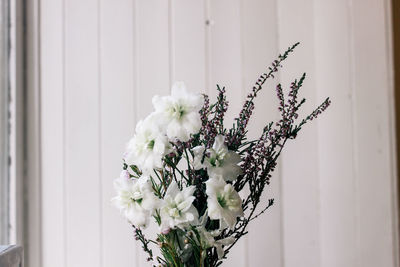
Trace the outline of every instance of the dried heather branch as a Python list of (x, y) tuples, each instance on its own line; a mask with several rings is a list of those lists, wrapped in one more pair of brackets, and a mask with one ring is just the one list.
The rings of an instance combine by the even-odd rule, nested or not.
[(147, 261), (153, 261), (153, 254), (152, 249), (149, 248), (149, 244), (151, 241), (145, 238), (145, 237), (141, 229), (133, 225), (132, 226), (135, 230), (135, 239), (140, 241), (142, 243), (142, 247), (143, 249), (148, 255)]
[(229, 132), (228, 139), (228, 147), (234, 150), (238, 148), (246, 134), (246, 128), (254, 109), (254, 100), (258, 93), (262, 88), (263, 84), (265, 83), (268, 78), (274, 78), (274, 73), (278, 71), (279, 67), (282, 67), (281, 64), (288, 56), (300, 43), (296, 43), (287, 49), (283, 54), (278, 56), (278, 59), (273, 61), (271, 67), (268, 68), (269, 72), (262, 74), (258, 79), (252, 89), (252, 93), (248, 94), (247, 98), (239, 115), (235, 120), (236, 122), (233, 129)]

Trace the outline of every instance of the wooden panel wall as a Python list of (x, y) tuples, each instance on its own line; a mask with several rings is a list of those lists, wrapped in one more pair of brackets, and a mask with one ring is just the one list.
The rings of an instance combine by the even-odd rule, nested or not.
[(119, 174), (125, 144), (133, 133), (136, 122), (152, 111), (151, 98), (154, 94), (167, 94), (173, 81), (184, 80), (190, 90), (215, 94), (217, 83), (226, 87), (231, 105), (228, 121), (229, 125), (240, 108), (247, 91), (278, 53), (297, 41), (302, 43), (274, 81), (269, 82), (259, 97), (249, 134), (255, 138), (266, 122), (277, 118), (274, 86), (280, 81), (286, 88), (305, 71), (308, 75), (302, 93), (308, 99), (304, 113), (309, 111), (327, 96), (331, 97), (333, 105), (320, 121), (307, 125), (295, 143), (288, 144), (265, 198), (276, 198), (276, 205), (251, 226), (250, 234), (240, 241), (224, 266), (334, 267), (339, 266), (398, 266), (395, 194), (395, 175), (392, 106), (391, 57), (387, 0), (374, 1), (338, 0), (333, 1), (299, 0), (166, 0), (40, 0), (40, 14), (41, 178), (41, 236), (37, 243), (41, 250), (38, 261), (29, 267), (75, 267), (144, 266), (145, 256), (133, 237), (132, 230), (111, 204), (110, 199), (114, 194), (112, 182)]
[[(115, 171), (121, 167), (121, 158), (113, 156), (122, 153), (126, 140), (131, 135), (135, 121), (135, 102), (136, 77), (135, 30), (132, 25), (135, 21), (135, 3), (129, 0), (123, 1), (102, 0), (99, 7), (99, 22), (100, 66), (98, 70), (100, 74), (100, 133), (100, 147), (101, 151), (100, 160), (102, 200), (102, 227), (101, 232), (102, 240), (102, 266), (134, 266), (137, 253), (137, 248), (132, 236), (132, 229), (126, 226), (125, 222), (116, 215), (114, 207), (110, 203), (110, 198), (114, 196), (115, 192), (109, 185), (109, 177), (115, 177)], [(116, 246), (117, 241), (120, 245)]]

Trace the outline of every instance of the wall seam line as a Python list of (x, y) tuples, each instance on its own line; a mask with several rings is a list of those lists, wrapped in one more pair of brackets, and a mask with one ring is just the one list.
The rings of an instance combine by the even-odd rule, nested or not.
[[(134, 120), (133, 125), (135, 125), (138, 119), (137, 113), (138, 99), (138, 93), (137, 93), (139, 86), (139, 61), (138, 54), (139, 56), (138, 35), (138, 24), (137, 15), (138, 5), (136, 0), (132, 0), (132, 12), (133, 14), (132, 19), (133, 39), (134, 37), (133, 44), (134, 46), (132, 56), (133, 54), (134, 74), (133, 72), (134, 79), (133, 86), (134, 84), (133, 95), (134, 99), (133, 100), (134, 105), (132, 105), (133, 118)], [(136, 241), (134, 244), (134, 249), (135, 253), (134, 262), (135, 267), (139, 267), (139, 251), (140, 247)]]
[[(238, 4), (239, 10), (239, 27), (240, 49), (240, 72), (241, 70), (240, 76), (241, 80), (240, 97), (241, 102), (245, 97), (246, 93), (245, 92), (245, 82), (244, 71), (245, 53), (243, 33), (244, 23), (244, 1), (240, 0), (239, 0)], [(244, 238), (244, 258), (245, 266), (248, 267), (250, 266), (249, 257), (249, 237), (247, 234)]]
[(354, 218), (355, 230), (356, 228), (354, 239), (355, 237), (355, 246), (354, 250), (356, 254), (353, 259), (353, 266), (359, 266), (360, 246), (360, 231), (359, 227), (360, 215), (359, 205), (360, 201), (359, 199), (358, 182), (358, 177), (359, 175), (357, 169), (358, 165), (357, 152), (357, 129), (356, 124), (357, 120), (356, 113), (356, 93), (355, 86), (356, 88), (355, 75), (356, 72), (355, 67), (354, 33), (353, 8), (353, 0), (348, 0), (348, 12), (347, 16), (349, 21), (349, 43), (348, 43), (350, 54), (349, 60), (350, 72), (350, 76), (349, 78), (350, 82), (349, 87), (350, 85), (351, 111), (351, 115), (352, 135), (351, 137), (353, 146), (352, 147), (352, 160), (353, 158), (352, 170), (354, 179), (353, 182), (353, 187), (355, 198), (355, 209)]
[(175, 61), (174, 40), (173, 19), (173, 0), (168, 0), (168, 50), (168, 54), (169, 60), (168, 58), (169, 74), (169, 83), (168, 87), (170, 91), (170, 89), (174, 81), (175, 77)]
[[(317, 199), (316, 204), (317, 226), (318, 228), (316, 232), (318, 236), (317, 237), (318, 246), (317, 244), (318, 257), (317, 259), (319, 267), (322, 263), (322, 248), (321, 244), (322, 236), (322, 229), (321, 222), (322, 218), (321, 213), (321, 176), (320, 159), (317, 155), (317, 164), (315, 164), (316, 168), (316, 186), (317, 190), (316, 195)], [(312, 70), (314, 74), (314, 78), (312, 80), (314, 87), (314, 91), (313, 95), (314, 99), (314, 105), (319, 102), (319, 97), (320, 95), (318, 91), (318, 77), (317, 58), (316, 54), (317, 53), (313, 52), (313, 66)], [(319, 0), (313, 0), (312, 3), (312, 47), (315, 52), (315, 50), (317, 37), (316, 28), (316, 2)], [(319, 155), (320, 153), (320, 124), (318, 119), (315, 126), (316, 130), (316, 138), (315, 142), (316, 146), (316, 154)]]
[(99, 250), (100, 254), (99, 261), (99, 266), (102, 267), (104, 264), (104, 258), (105, 252), (104, 254), (103, 237), (103, 213), (102, 209), (103, 201), (103, 186), (102, 167), (101, 169), (102, 163), (102, 122), (101, 124), (102, 112), (101, 106), (102, 100), (102, 91), (101, 78), (102, 66), (101, 55), (102, 51), (101, 40), (101, 0), (97, 0), (97, 59), (98, 67), (97, 71), (98, 93), (98, 112), (97, 116), (98, 122), (98, 159), (99, 169), (98, 167), (99, 173)]
[(43, 237), (42, 220), (43, 216), (42, 205), (42, 170), (41, 166), (42, 160), (42, 148), (41, 127), (42, 123), (41, 116), (42, 107), (41, 109), (41, 78), (40, 74), (42, 69), (41, 66), (41, 27), (40, 29), (41, 21), (41, 10), (40, 8), (41, 4), (41, 0), (38, 0), (37, 7), (36, 5), (37, 10), (37, 14), (38, 18), (36, 22), (37, 23), (36, 27), (38, 35), (36, 42), (37, 46), (36, 51), (36, 66), (38, 69), (36, 74), (37, 82), (37, 102), (36, 102), (38, 106), (37, 113), (38, 126), (37, 130), (38, 138), (37, 136), (38, 156), (38, 191), (39, 195), (38, 199), (39, 203), (39, 235), (40, 249), (39, 262), (41, 267), (43, 264)]
[[(280, 255), (281, 267), (285, 267), (285, 248), (284, 244), (285, 238), (284, 240), (285, 235), (284, 226), (284, 213), (283, 180), (283, 162), (282, 157), (278, 157), (278, 163), (280, 167), (279, 176), (279, 194), (281, 203), (280, 204)], [(281, 23), (280, 25), (281, 18), (280, 14), (279, 1), (275, 0), (275, 4), (277, 23), (276, 22), (277, 27), (276, 32), (276, 43), (277, 51), (276, 51), (279, 55), (280, 51), (280, 45), (281, 47), (280, 39), (280, 35)], [(276, 76), (277, 76), (278, 83), (281, 83), (281, 77), (280, 72), (277, 72)]]
[(210, 95), (211, 89), (211, 28), (210, 7), (210, 0), (204, 0), (204, 16), (205, 38), (205, 79), (206, 91), (207, 95)]
[(67, 244), (68, 244), (67, 237), (68, 237), (67, 230), (68, 232), (67, 225), (67, 185), (65, 159), (66, 161), (66, 137), (65, 133), (66, 129), (66, 72), (66, 49), (65, 45), (66, 37), (66, 5), (65, 0), (62, 0), (62, 128), (63, 126), (62, 133), (62, 140), (63, 144), (62, 145), (63, 149), (62, 162), (63, 189), (63, 198), (62, 196), (63, 202), (63, 247), (64, 252), (63, 255), (64, 259), (63, 264), (64, 267), (68, 266), (68, 255)]

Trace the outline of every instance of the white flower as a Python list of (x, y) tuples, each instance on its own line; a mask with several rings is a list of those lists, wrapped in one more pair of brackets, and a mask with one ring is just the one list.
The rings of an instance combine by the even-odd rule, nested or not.
[(205, 148), (200, 146), (192, 149), (194, 153), (194, 159), (193, 164), (195, 169), (199, 169), (206, 166), (209, 177), (218, 176), (222, 176), (225, 181), (232, 181), (236, 179), (242, 172), (241, 168), (238, 165), (241, 160), (240, 155), (228, 149), (224, 142), (226, 138), (222, 135), (217, 135), (214, 142), (213, 147), (207, 150), (206, 156), (202, 165), (201, 162), (203, 154)]
[(115, 205), (122, 213), (126, 217), (130, 223), (138, 227), (146, 227), (150, 217), (158, 206), (159, 200), (154, 194), (147, 176), (143, 176), (138, 179), (127, 178), (126, 171), (123, 171), (120, 177), (114, 181), (114, 187), (117, 192), (117, 196), (112, 199), (112, 201)]
[(192, 148), (192, 150), (194, 155), (193, 162), (192, 164), (194, 169), (197, 170), (201, 169), (206, 166), (202, 163), (205, 147), (203, 146), (199, 146)]
[(231, 229), (233, 229), (237, 221), (237, 217), (243, 216), (242, 201), (238, 193), (234, 189), (232, 185), (225, 182), (221, 176), (217, 176), (209, 179), (206, 183), (206, 193), (208, 196), (207, 202), (208, 208), (208, 215), (211, 219), (216, 220), (220, 220), (220, 229), (224, 228), (227, 226)]
[(198, 220), (198, 213), (196, 208), (192, 204), (195, 199), (193, 195), (195, 188), (194, 186), (189, 186), (180, 191), (177, 184), (174, 180), (169, 186), (166, 193), (160, 212), (162, 224), (162, 231), (166, 230), (165, 229), (178, 227), (182, 228), (188, 225), (188, 223), (197, 224)]
[(232, 244), (235, 240), (235, 238), (231, 236), (223, 239), (217, 240), (215, 240), (216, 235), (217, 236), (222, 232), (217, 230), (213, 231), (207, 231), (205, 228), (205, 223), (207, 222), (206, 217), (208, 216), (204, 215), (201, 219), (201, 221), (200, 225), (196, 227), (196, 229), (200, 235), (200, 243), (203, 249), (207, 249), (211, 247), (215, 247), (217, 251), (218, 256), (218, 260), (223, 258), (224, 254), (223, 246), (227, 246)]
[(203, 102), (203, 97), (199, 94), (194, 94), (187, 91), (183, 82), (176, 82), (173, 86), (171, 92), (171, 96), (154, 96), (152, 100), (156, 113), (159, 115), (165, 126), (167, 135), (172, 140), (176, 138), (179, 140), (184, 142), (190, 140), (190, 135), (198, 132), (201, 127), (201, 120), (199, 112)]
[(153, 112), (144, 120), (139, 122), (136, 127), (136, 132), (133, 138), (129, 141), (124, 159), (128, 165), (136, 165), (145, 173), (150, 173), (153, 169), (158, 168), (156, 169), (162, 168), (162, 160), (164, 156), (170, 152), (170, 143), (165, 135), (158, 126), (156, 122), (157, 118)]

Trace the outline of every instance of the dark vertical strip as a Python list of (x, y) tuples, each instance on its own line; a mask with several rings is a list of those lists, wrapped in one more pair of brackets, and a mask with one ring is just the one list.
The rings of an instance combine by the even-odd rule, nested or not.
[(40, 116), (40, 22), (40, 0), (30, 1), (24, 0), (23, 28), (24, 34), (23, 38), (24, 52), (23, 58), (24, 102), (24, 139), (23, 143), (24, 149), (24, 198), (25, 205), (24, 218), (25, 246), (26, 258), (31, 266), (42, 266), (42, 257), (41, 250), (42, 246), (41, 211), (41, 158), (40, 129), (41, 125)]
[(28, 5), (27, 0), (22, 0), (21, 8), (22, 24), (22, 35), (20, 40), (21, 42), (21, 49), (22, 57), (21, 55), (22, 73), (22, 89), (21, 87), (22, 95), (22, 105), (21, 110), (22, 114), (21, 118), (24, 122), (22, 124), (22, 142), (23, 146), (22, 151), (22, 156), (21, 158), (22, 162), (20, 165), (22, 168), (22, 179), (24, 196), (22, 201), (24, 209), (22, 218), (23, 222), (23, 229), (24, 235), (23, 239), (24, 255), (24, 261), (29, 263), (29, 242), (28, 238), (29, 230), (28, 202), (27, 196), (29, 191), (27, 180), (27, 142), (27, 131), (28, 129), (27, 124), (25, 121), (27, 117), (27, 113), (26, 109), (28, 101), (27, 100), (27, 46), (26, 42), (27, 36), (27, 14), (28, 16), (27, 7)]
[(4, 56), (3, 58), (4, 62), (2, 62), (3, 66), (2, 74), (4, 79), (2, 82), (2, 86), (4, 86), (4, 100), (3, 111), (5, 111), (4, 122), (7, 126), (1, 129), (7, 129), (4, 138), (4, 152), (3, 157), (4, 168), (3, 172), (4, 178), (5, 183), (3, 188), (6, 188), (4, 194), (5, 201), (4, 212), (5, 216), (4, 221), (4, 240), (3, 240), (5, 244), (10, 242), (10, 229), (9, 225), (10, 221), (10, 142), (11, 126), (10, 101), (11, 92), (10, 81), (10, 62), (11, 42), (10, 27), (11, 23), (10, 8), (10, 1), (3, 1), (4, 8), (3, 15), (3, 23), (4, 31), (3, 36), (6, 39), (2, 42), (4, 46), (3, 48)]
[[(392, 0), (392, 15), (393, 23), (392, 21), (393, 29), (393, 40), (394, 70), (394, 74), (395, 108), (395, 113), (397, 148), (397, 165), (399, 169), (400, 163), (400, 1), (396, 0)], [(398, 176), (397, 183), (397, 191), (398, 191), (397, 195), (400, 195), (400, 180)], [(400, 197), (398, 199), (397, 207), (400, 207)], [(400, 218), (398, 218), (398, 222), (400, 222)], [(397, 172), (399, 176), (400, 172)], [(399, 210), (397, 214), (400, 214)], [(400, 227), (398, 224), (398, 230)]]

